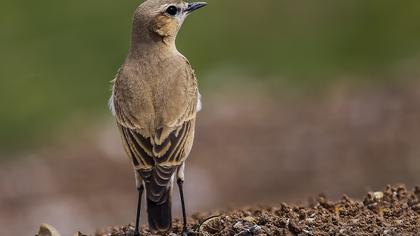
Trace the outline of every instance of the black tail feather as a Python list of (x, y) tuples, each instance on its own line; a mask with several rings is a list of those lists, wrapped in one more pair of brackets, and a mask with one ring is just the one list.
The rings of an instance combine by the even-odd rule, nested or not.
[(170, 195), (171, 189), (169, 188), (165, 194), (167, 195), (164, 199), (164, 201), (162, 202), (157, 203), (149, 199), (147, 199), (147, 209), (148, 213), (149, 229), (153, 232), (165, 232), (169, 231), (172, 227), (172, 218), (171, 199)]

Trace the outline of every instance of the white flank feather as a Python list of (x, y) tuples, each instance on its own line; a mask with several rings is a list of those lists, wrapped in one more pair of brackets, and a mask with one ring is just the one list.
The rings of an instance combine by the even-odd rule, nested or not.
[(116, 115), (116, 113), (114, 103), (114, 86), (112, 89), (112, 94), (109, 100), (108, 105), (111, 112), (115, 117)]
[(198, 92), (197, 101), (196, 108), (197, 112), (201, 111), (202, 110), (202, 106), (201, 97), (202, 97), (200, 93), (201, 92)]

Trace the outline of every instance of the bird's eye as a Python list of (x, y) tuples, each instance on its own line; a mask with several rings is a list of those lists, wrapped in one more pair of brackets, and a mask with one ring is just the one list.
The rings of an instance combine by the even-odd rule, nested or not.
[(166, 13), (172, 16), (175, 16), (178, 12), (178, 8), (174, 6), (169, 6), (166, 11)]

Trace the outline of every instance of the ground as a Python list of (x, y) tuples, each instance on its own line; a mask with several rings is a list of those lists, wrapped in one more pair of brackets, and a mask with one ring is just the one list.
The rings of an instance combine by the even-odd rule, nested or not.
[[(382, 192), (369, 192), (362, 201), (356, 201), (344, 195), (341, 200), (334, 202), (329, 201), (325, 196), (321, 195), (316, 199), (308, 202), (306, 206), (294, 206), (283, 203), (277, 206), (263, 207), (252, 207), (221, 212), (205, 213), (196, 214), (190, 219), (191, 235), (241, 236), (262, 235), (388, 235), (420, 235), (420, 187), (416, 187), (413, 191), (409, 191), (403, 186), (389, 186)], [(132, 235), (133, 226), (113, 227), (95, 234), (97, 236), (124, 236)], [(174, 224), (174, 231), (165, 235), (180, 235), (182, 228), (182, 223), (178, 219)], [(148, 236), (153, 235), (143, 227), (141, 235)]]
[[(261, 205), (278, 207), (282, 201), (292, 205), (298, 205), (310, 198), (316, 199), (317, 193), (323, 193), (331, 200), (337, 201), (344, 193), (354, 199), (363, 199), (367, 192), (377, 192), (388, 184), (403, 183), (411, 188), (420, 184), (420, 95), (418, 82), (410, 86), (402, 85), (354, 87), (345, 84), (332, 87), (321, 96), (307, 94), (303, 97), (275, 96), (255, 94), (245, 88), (240, 95), (231, 94), (228, 88), (221, 89), (213, 98), (204, 92), (205, 106), (198, 119), (196, 140), (186, 168), (185, 196), (189, 215), (198, 212), (210, 212), (207, 216), (215, 215), (214, 209), (225, 209)], [(115, 121), (111, 120), (73, 136), (64, 135), (60, 143), (0, 164), (0, 235), (33, 235), (42, 223), (50, 223), (64, 236), (80, 231), (89, 235), (95, 235), (95, 231), (110, 226), (127, 224), (135, 220), (137, 197), (132, 168), (123, 150)], [(181, 218), (179, 192), (175, 185), (173, 195), (173, 218)], [(142, 224), (147, 224), (144, 216)]]

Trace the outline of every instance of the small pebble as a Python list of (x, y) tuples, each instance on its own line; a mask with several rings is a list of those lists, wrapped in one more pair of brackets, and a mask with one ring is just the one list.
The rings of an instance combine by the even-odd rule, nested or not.
[(240, 221), (238, 222), (235, 224), (234, 224), (233, 228), (238, 229), (244, 228), (243, 227), (242, 221), (241, 223)]
[(381, 200), (384, 196), (383, 192), (374, 192), (374, 194), (373, 194), (375, 199), (377, 200)]

